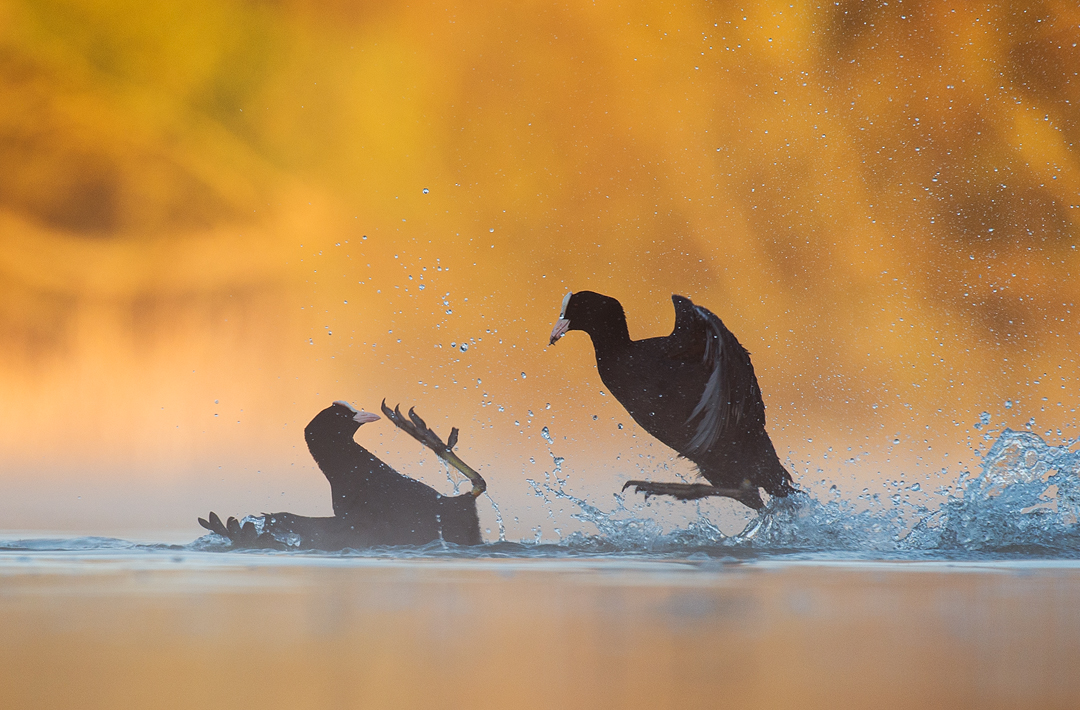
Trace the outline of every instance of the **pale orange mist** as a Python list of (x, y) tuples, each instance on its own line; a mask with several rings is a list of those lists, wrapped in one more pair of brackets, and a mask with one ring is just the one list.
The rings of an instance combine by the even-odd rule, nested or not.
[[(944, 3), (702, 3), (696, 6), (526, 3), (394, 4), (358, 9), (347, 3), (15, 2), (0, 8), (0, 459), (7, 501), (0, 527), (65, 523), (65, 513), (48, 520), (51, 491), (171, 491), (131, 506), (185, 521), (207, 506), (328, 512), (324, 486), (304, 451), (301, 428), (312, 415), (338, 397), (373, 410), (382, 398), (414, 405), (441, 432), (462, 428), (462, 457), (484, 472), (508, 519), (527, 509), (528, 477), (539, 478), (562, 455), (577, 492), (605, 500), (628, 475), (670, 476), (671, 452), (650, 441), (600, 387), (586, 337), (573, 334), (551, 349), (546, 338), (564, 292), (585, 287), (617, 296), (627, 309), (634, 338), (666, 333), (672, 324), (671, 293), (685, 294), (719, 314), (754, 356), (777, 448), (810, 487), (823, 480), (854, 491), (905, 471), (912, 481), (948, 467), (945, 483), (976, 462), (978, 412), (988, 410), (996, 427), (1026, 425), (1056, 441), (1076, 435), (1080, 176), (1079, 10), (1070, 2), (955, 7)], [(424, 476), (421, 451), (382, 422), (358, 435), (402, 471)], [(426, 480), (447, 485), (430, 462)]]

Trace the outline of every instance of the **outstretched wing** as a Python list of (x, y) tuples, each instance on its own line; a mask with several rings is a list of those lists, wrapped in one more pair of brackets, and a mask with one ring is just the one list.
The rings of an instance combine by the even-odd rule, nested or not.
[(686, 424), (697, 423), (685, 454), (698, 455), (708, 451), (723, 434), (763, 410), (760, 392), (748, 353), (715, 314), (682, 296), (672, 295), (676, 316), (672, 339), (678, 359), (700, 362), (708, 375), (703, 391)]

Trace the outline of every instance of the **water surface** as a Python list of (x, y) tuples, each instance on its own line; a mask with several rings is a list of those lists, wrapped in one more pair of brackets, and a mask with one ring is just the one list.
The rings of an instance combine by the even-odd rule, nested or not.
[(6, 707), (78, 708), (508, 708), (1075, 708), (1080, 683), (1080, 547), (1077, 543), (1078, 455), (1028, 434), (1006, 431), (988, 454), (981, 473), (962, 482), (936, 507), (890, 501), (818, 501), (808, 496), (777, 502), (738, 535), (725, 536), (706, 518), (672, 531), (626, 508), (604, 512), (548, 483), (541, 493), (574, 501), (584, 529), (550, 543), (493, 542), (473, 549), (448, 545), (335, 552), (234, 551), (212, 534), (185, 544), (140, 544), (115, 538), (6, 536), (0, 545), (0, 677)]

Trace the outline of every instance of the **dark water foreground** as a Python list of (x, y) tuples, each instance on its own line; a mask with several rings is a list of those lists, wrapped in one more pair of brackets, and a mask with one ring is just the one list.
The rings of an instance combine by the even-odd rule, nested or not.
[(442, 545), (328, 553), (261, 551), (227, 552), (223, 540), (210, 534), (187, 545), (140, 545), (110, 538), (28, 539), (0, 541), (0, 708), (1080, 708), (1080, 455), (1029, 434), (1006, 431), (986, 455), (980, 475), (961, 480), (935, 505), (917, 504), (917, 486), (897, 485), (888, 500), (820, 501), (807, 496), (775, 502), (740, 534), (727, 536), (702, 517), (676, 530), (665, 530), (638, 510), (603, 511), (565, 492), (557, 478), (537, 486), (538, 495), (572, 502), (585, 528), (552, 545), (499, 542), (471, 548)]

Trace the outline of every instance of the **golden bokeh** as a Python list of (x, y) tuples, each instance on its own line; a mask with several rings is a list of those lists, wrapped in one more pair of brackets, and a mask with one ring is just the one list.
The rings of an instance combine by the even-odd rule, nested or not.
[[(513, 538), (545, 516), (525, 479), (541, 479), (560, 455), (576, 493), (604, 502), (628, 476), (670, 477), (678, 464), (601, 391), (587, 338), (573, 334), (551, 349), (546, 338), (564, 292), (588, 287), (620, 298), (635, 338), (667, 333), (674, 318), (669, 295), (680, 292), (717, 313), (753, 354), (777, 448), (806, 487), (856, 491), (896, 479), (948, 484), (976, 462), (986, 429), (972, 428), (986, 410), (994, 427), (1031, 428), (1056, 443), (1076, 436), (1080, 174), (1080, 11), (1072, 2), (966, 4), (907, 2), (629, 4), (252, 2), (15, 2), (0, 10), (0, 526), (187, 525), (212, 505), (226, 514), (277, 508), (327, 514), (326, 486), (307, 457), (300, 429), (320, 408), (341, 397), (373, 410), (382, 398), (414, 405), (441, 434), (459, 425), (462, 457), (484, 473)], [(380, 421), (357, 436), (403, 472), (424, 477), (420, 448)], [(445, 489), (446, 479), (428, 458), (426, 479)]]

